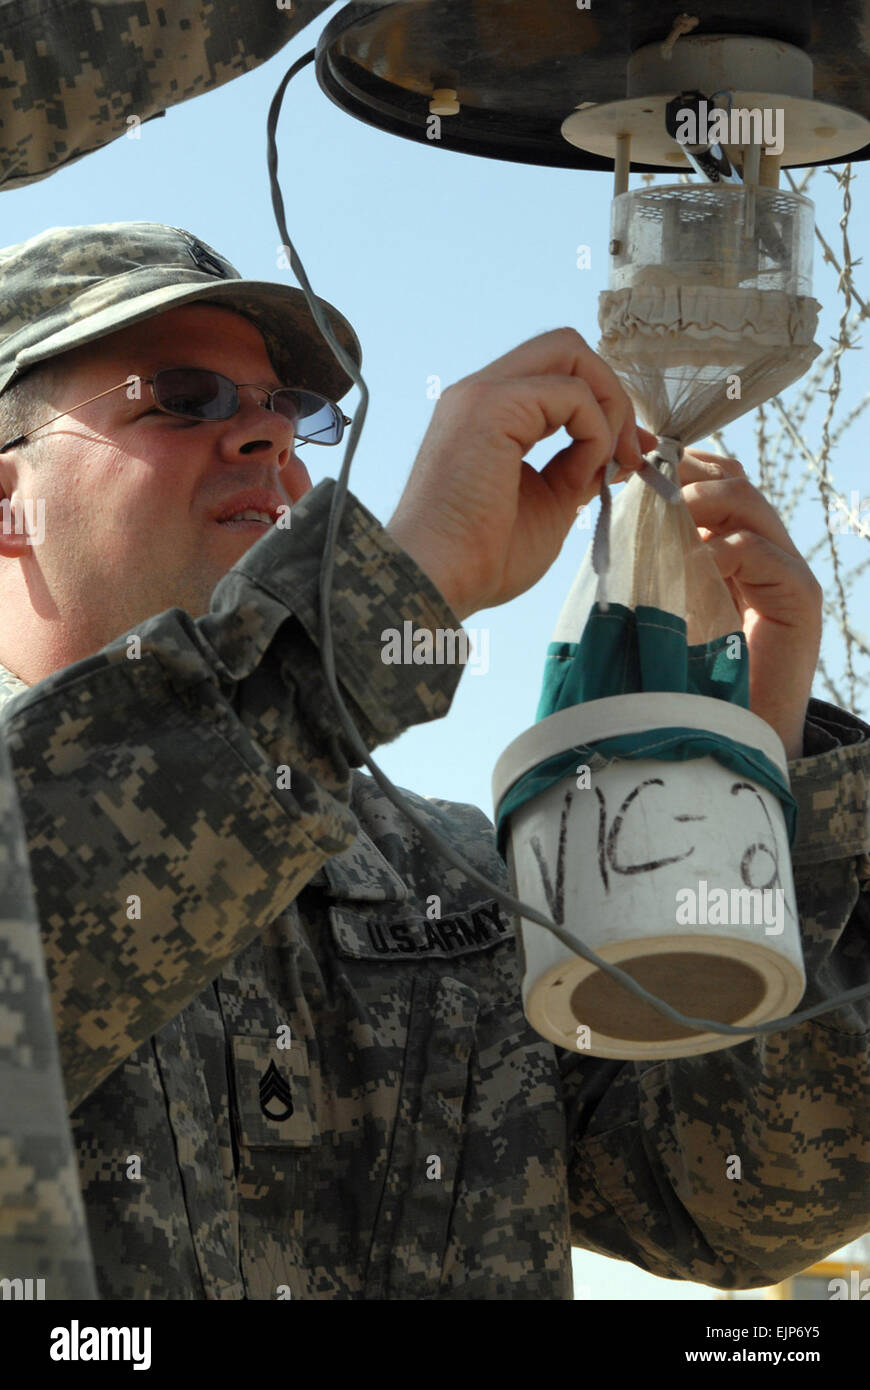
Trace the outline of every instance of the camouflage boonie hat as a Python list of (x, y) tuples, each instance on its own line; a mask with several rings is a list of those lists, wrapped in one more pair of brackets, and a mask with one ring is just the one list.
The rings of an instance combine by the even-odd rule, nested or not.
[[(208, 245), (182, 229), (147, 221), (50, 228), (29, 240), (0, 250), (0, 394), (38, 363), (183, 304), (205, 301), (241, 313), (260, 329), (275, 370), (284, 384), (316, 391), (337, 402), (354, 385), (322, 337), (300, 289), (271, 282), (243, 279), (233, 265)], [(331, 304), (319, 299), (335, 336), (357, 365), (361, 365), (362, 349), (352, 326)]]

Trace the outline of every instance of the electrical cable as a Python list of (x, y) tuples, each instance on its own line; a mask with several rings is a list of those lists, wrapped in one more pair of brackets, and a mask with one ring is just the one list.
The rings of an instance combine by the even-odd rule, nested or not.
[[(273, 209), (282, 244), (307, 301), (313, 317), (335, 357), (360, 391), (361, 400), (350, 428), (340, 473), (332, 496), (320, 582), (320, 653), (326, 682), (350, 745), (370, 770), (374, 779), (388, 798), (416, 828), (422, 840), (437, 854), (515, 915), (534, 921), (549, 930), (566, 948), (593, 964), (663, 1016), (678, 1024), (741, 1039), (781, 1031), (830, 1012), (835, 1008), (870, 996), (870, 984), (849, 990), (812, 1008), (748, 1028), (685, 1015), (644, 988), (627, 973), (599, 957), (594, 951), (533, 907), (512, 896), (471, 865), (433, 831), (374, 762), (340, 694), (335, 671), (330, 604), (337, 535), (347, 495), (349, 471), (368, 409), (369, 391), (359, 369), (333, 333), (287, 231), (283, 198), (278, 180), (277, 125), (286, 87), (296, 74), (316, 59), (314, 48), (291, 65), (274, 95), (267, 118), (267, 160)], [(609, 468), (604, 473), (600, 491), (606, 531), (610, 513)]]

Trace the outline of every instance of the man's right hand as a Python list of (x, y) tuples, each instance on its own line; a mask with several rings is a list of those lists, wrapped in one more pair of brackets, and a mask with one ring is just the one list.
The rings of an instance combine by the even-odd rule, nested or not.
[[(435, 584), (461, 622), (478, 610), (503, 604), (532, 587), (555, 561), (580, 507), (590, 502), (600, 489), (603, 472), (612, 457), (622, 466), (614, 481), (622, 481), (644, 465), (641, 453), (655, 447), (656, 435), (637, 427), (632, 403), (615, 374), (574, 329), (563, 328), (535, 337), (447, 389), (439, 400), (397, 508), (386, 529)], [(538, 472), (523, 459), (527, 450), (564, 427), (573, 440)]]

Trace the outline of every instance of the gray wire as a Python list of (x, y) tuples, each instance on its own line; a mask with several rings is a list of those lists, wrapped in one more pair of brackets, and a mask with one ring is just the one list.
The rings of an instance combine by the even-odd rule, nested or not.
[[(509, 911), (547, 928), (570, 952), (581, 956), (671, 1021), (690, 1027), (746, 1040), (749, 1036), (777, 1032), (830, 1012), (833, 1008), (870, 996), (870, 984), (850, 990), (810, 1009), (748, 1028), (685, 1015), (641, 986), (628, 974), (605, 960), (537, 909), (512, 896), (471, 865), (433, 831), (374, 762), (340, 694), (335, 671), (330, 606), (337, 534), (346, 500), (349, 471), (368, 408), (369, 390), (356, 364), (336, 338), (319, 303), (287, 231), (283, 199), (278, 181), (278, 158), (275, 132), (286, 87), (295, 75), (316, 58), (314, 48), (293, 63), (279, 85), (269, 109), (267, 121), (267, 159), (273, 208), (283, 247), (288, 251), (292, 268), (302, 288), (315, 322), (344, 370), (359, 388), (361, 400), (350, 428), (344, 458), (332, 497), (320, 583), (320, 646), (324, 674), (338, 714), (352, 748), (369, 769), (388, 799), (412, 822), (424, 842)], [(609, 491), (602, 481), (602, 502), (606, 494), (609, 521)]]

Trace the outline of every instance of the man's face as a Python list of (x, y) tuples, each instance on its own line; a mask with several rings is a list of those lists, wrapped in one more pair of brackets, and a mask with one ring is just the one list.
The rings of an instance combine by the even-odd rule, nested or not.
[[(263, 392), (240, 390), (241, 409), (227, 421), (190, 422), (156, 410), (150, 388), (142, 384), (139, 399), (130, 399), (124, 387), (51, 423), (14, 451), (13, 475), (0, 471), (7, 496), (45, 499), (44, 543), (21, 553), (32, 609), (45, 621), (71, 625), (79, 634), (76, 649), (92, 652), (151, 615), (179, 606), (196, 617), (207, 612), (215, 585), (268, 528), (229, 527), (214, 520), (234, 498), (253, 489), (264, 490), (286, 505), (296, 503), (313, 485), (305, 467), (294, 451), (293, 425), (285, 416), (263, 408)], [(148, 378), (163, 367), (196, 366), (220, 372), (234, 381), (272, 389), (293, 383), (277, 379), (258, 328), (232, 310), (202, 305), (179, 307), (57, 359), (61, 370), (51, 396), (54, 410), (65, 409), (133, 375)]]

